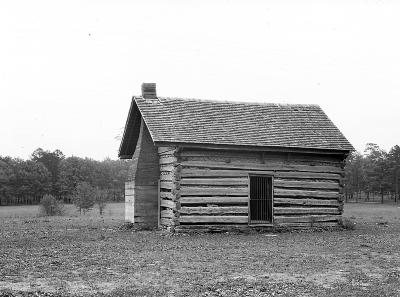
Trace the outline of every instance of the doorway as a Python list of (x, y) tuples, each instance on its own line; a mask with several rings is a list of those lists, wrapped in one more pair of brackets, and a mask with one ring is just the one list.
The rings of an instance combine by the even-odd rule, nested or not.
[(249, 179), (249, 224), (271, 224), (273, 220), (273, 176), (251, 175), (250, 174)]

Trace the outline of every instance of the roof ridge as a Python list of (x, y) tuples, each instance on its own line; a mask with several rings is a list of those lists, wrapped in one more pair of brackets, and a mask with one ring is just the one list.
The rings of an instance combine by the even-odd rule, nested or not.
[[(158, 96), (159, 101), (164, 100), (174, 100), (189, 101), (200, 102), (205, 103), (203, 102), (218, 103), (240, 104), (248, 105), (252, 105), (273, 106), (280, 106), (301, 107), (316, 107), (321, 109), (321, 107), (317, 104), (311, 104), (289, 103), (280, 103), (266, 102), (244, 101), (223, 100), (209, 99), (188, 98), (176, 97), (172, 97)], [(141, 96), (133, 96), (134, 99), (143, 99), (143, 97)], [(144, 100), (148, 100), (150, 99), (146, 99)], [(157, 99), (153, 99), (151, 100), (155, 100)]]

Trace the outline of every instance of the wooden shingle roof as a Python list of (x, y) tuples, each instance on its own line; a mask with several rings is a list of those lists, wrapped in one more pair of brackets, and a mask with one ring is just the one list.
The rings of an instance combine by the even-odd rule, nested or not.
[(171, 98), (145, 99), (141, 97), (134, 97), (132, 103), (131, 109), (120, 150), (120, 156), (130, 155), (135, 150), (122, 151), (124, 146), (129, 146), (127, 142), (128, 136), (134, 133), (132, 124), (129, 129), (129, 123), (133, 121), (130, 117), (141, 115), (145, 122), (155, 143), (174, 143), (223, 145), (269, 147), (313, 149), (350, 151), (354, 148), (318, 105), (255, 103), (245, 103), (203, 100)]

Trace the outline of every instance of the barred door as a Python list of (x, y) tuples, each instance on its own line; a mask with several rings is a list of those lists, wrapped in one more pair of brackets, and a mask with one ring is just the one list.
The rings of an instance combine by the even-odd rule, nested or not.
[(261, 224), (272, 223), (273, 213), (273, 185), (271, 176), (250, 175), (250, 184), (249, 207), (249, 218), (250, 224)]

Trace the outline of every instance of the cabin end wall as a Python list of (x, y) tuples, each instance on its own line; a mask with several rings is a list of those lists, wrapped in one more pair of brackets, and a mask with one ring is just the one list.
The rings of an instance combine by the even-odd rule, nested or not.
[(142, 119), (139, 137), (133, 157), (133, 161), (131, 181), (126, 183), (125, 188), (125, 220), (147, 228), (156, 228), (158, 225), (158, 194), (159, 162), (157, 149), (152, 140), (149, 132), (143, 120)]

